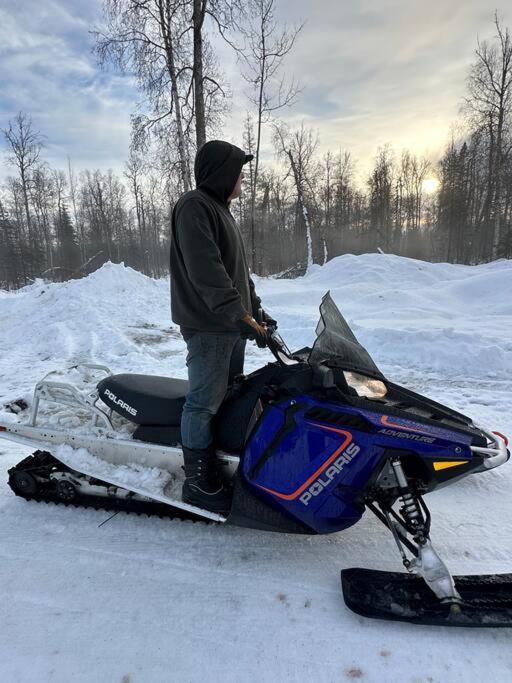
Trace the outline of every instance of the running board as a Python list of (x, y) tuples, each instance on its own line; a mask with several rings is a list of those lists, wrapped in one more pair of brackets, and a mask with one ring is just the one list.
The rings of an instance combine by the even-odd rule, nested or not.
[[(62, 430), (54, 430), (43, 427), (34, 427), (17, 423), (9, 423), (0, 427), (0, 438), (16, 442), (37, 449), (52, 451), (52, 446), (67, 445), (75, 449), (84, 448), (94, 455), (112, 464), (117, 465), (136, 463), (146, 467), (155, 467), (159, 469), (169, 469), (169, 464), (175, 462), (182, 463), (182, 451), (181, 447), (159, 445), (128, 438), (119, 438), (119, 433), (113, 432), (106, 433), (100, 429), (93, 435), (85, 433), (69, 432)], [(217, 457), (224, 461), (237, 465), (240, 457), (217, 450)]]

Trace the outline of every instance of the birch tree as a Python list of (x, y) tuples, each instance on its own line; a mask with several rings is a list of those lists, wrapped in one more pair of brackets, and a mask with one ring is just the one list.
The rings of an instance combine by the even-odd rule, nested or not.
[(292, 176), (297, 198), (296, 221), (298, 225), (303, 225), (303, 229), (305, 241), (306, 260), (305, 265), (307, 271), (313, 263), (313, 238), (312, 223), (310, 217), (310, 208), (314, 198), (311, 192), (311, 180), (310, 175), (315, 163), (314, 157), (318, 144), (318, 137), (309, 129), (302, 124), (300, 129), (291, 132), (283, 125), (274, 127), (274, 138), (279, 154), (289, 162), (289, 170), (286, 177)]

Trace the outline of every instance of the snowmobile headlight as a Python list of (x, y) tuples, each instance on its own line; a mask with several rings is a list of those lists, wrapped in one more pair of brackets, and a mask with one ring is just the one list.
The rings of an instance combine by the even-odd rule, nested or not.
[(345, 379), (348, 385), (355, 390), (360, 397), (365, 397), (371, 399), (376, 399), (383, 398), (387, 395), (387, 390), (386, 386), (383, 382), (352, 371), (343, 371)]

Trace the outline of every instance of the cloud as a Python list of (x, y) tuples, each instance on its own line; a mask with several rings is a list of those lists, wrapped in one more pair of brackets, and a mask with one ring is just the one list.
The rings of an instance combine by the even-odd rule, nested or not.
[[(286, 59), (283, 73), (302, 82), (303, 90), (295, 105), (279, 114), (290, 123), (299, 126), (302, 120), (319, 131), (321, 150), (347, 148), (358, 161), (362, 179), (380, 145), (390, 144), (399, 152), (404, 146), (419, 154), (437, 156), (448, 139), (464, 91), (467, 72), (474, 55), (477, 33), (481, 38), (493, 36), (493, 7), (484, 7), (480, 0), (430, 0), (424, 3), (401, 0), (360, 0), (351, 3), (334, 0), (277, 0), (278, 17), (289, 24), (307, 20), (292, 52)], [(93, 40), (88, 31), (101, 20), (101, 0), (41, 0), (37, 2), (3, 1), (0, 11), (0, 128), (21, 109), (32, 114), (34, 126), (47, 136), (45, 156), (52, 165), (64, 167), (69, 154), (76, 168), (121, 168), (128, 152), (131, 113), (140, 99), (133, 78), (108, 70), (101, 72), (91, 51)], [(251, 107), (246, 97), (247, 84), (240, 77), (240, 66), (229, 47), (218, 38), (212, 38), (220, 65), (230, 82), (234, 98), (221, 135), (240, 145), (245, 114)], [(268, 125), (264, 131), (262, 155), (264, 163), (273, 163), (274, 150)], [(498, 0), (497, 8), (505, 24), (512, 24), (512, 6), (504, 0)], [(8, 171), (0, 164), (0, 176)]]
[[(451, 125), (457, 117), (469, 66), (473, 59), (477, 35), (490, 38), (494, 32), (492, 7), (483, 7), (480, 0), (430, 0), (424, 3), (401, 0), (361, 0), (356, 3), (317, 1), (313, 12), (311, 3), (304, 0), (285, 0), (280, 6), (280, 15), (283, 20), (301, 16), (307, 21), (287, 62), (286, 71), (299, 75), (304, 85), (303, 96), (286, 115), (292, 123), (303, 119), (319, 130), (322, 149), (343, 147), (352, 151), (359, 160), (361, 169), (367, 169), (378, 147), (388, 143), (397, 149), (408, 147), (418, 154), (437, 155), (448, 139)], [(310, 106), (316, 92), (320, 103), (324, 97), (337, 104), (337, 109), (325, 110), (320, 105), (317, 112)], [(512, 22), (511, 4), (500, 1), (497, 8), (506, 25)]]
[[(40, 131), (45, 137), (44, 157), (53, 165), (64, 166), (68, 154), (77, 168), (96, 168), (121, 167), (127, 154), (130, 130), (130, 116), (138, 96), (132, 77), (100, 70), (91, 51), (93, 40), (89, 31), (100, 16), (100, 2), (61, 2), (45, 0), (39, 3), (4, 3), (0, 12), (0, 58), (2, 62), (0, 77), (0, 127), (4, 129), (19, 110), (32, 114), (34, 128)], [(0, 173), (4, 175), (9, 171), (3, 164)]]

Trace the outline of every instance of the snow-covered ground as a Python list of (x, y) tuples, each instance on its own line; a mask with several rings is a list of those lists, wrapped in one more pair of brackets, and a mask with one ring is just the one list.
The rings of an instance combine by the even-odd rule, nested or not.
[[(306, 538), (119, 514), (104, 525), (108, 513), (25, 502), (15, 497), (0, 476), (0, 682), (32, 681), (145, 683), (175, 681), (408, 681), (512, 681), (512, 653), (509, 630), (436, 629), (365, 620), (346, 610), (341, 595), (338, 570), (352, 565), (397, 570), (402, 569), (390, 535), (368, 514), (356, 527), (332, 536)], [(391, 378), (473, 416), (476, 421), (512, 436), (512, 260), (475, 267), (428, 263), (381, 254), (340, 257), (294, 281), (259, 278), (256, 285), (267, 309), (279, 320), (281, 334), (293, 349), (312, 342), (320, 299), (328, 288), (356, 334), (384, 372)], [(61, 370), (80, 361), (104, 363), (115, 372), (130, 371), (185, 377), (184, 344), (170, 320), (168, 280), (154, 281), (124, 266), (108, 264), (84, 280), (60, 284), (38, 282), (16, 293), (0, 292), (0, 406), (22, 397), (30, 402), (34, 383), (50, 370)], [(503, 572), (512, 571), (512, 464), (468, 479), (428, 496), (433, 518), (433, 540), (454, 573)], [(0, 471), (4, 472), (30, 451), (0, 439)], [(245, 369), (254, 369), (270, 357), (250, 344)], [(15, 418), (0, 407), (0, 420)]]

